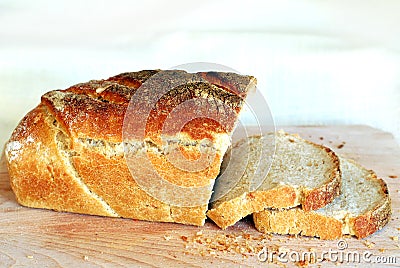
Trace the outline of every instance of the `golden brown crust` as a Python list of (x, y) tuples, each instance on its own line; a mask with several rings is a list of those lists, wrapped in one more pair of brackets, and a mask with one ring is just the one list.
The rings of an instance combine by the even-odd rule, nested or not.
[(140, 189), (140, 188), (132, 177), (123, 156), (119, 156), (108, 158), (101, 154), (85, 149), (76, 148), (77, 155), (73, 157), (73, 164), (85, 184), (94, 192), (103, 198), (112, 209), (122, 217), (139, 219), (156, 220), (169, 222), (173, 221), (170, 215), (169, 206), (153, 198)]
[[(127, 72), (108, 78), (107, 81), (113, 81), (121, 85), (127, 86), (128, 87), (137, 89), (142, 84), (152, 76), (160, 72), (162, 70), (141, 70), (143, 71), (131, 72)], [(127, 98), (128, 102), (132, 96), (128, 96)]]
[[(191, 207), (180, 207), (164, 203), (149, 195), (139, 187), (129, 171), (123, 152), (112, 153), (102, 152), (100, 146), (91, 147), (87, 145), (91, 143), (117, 147), (122, 145), (124, 117), (130, 101), (142, 84), (160, 70), (154, 70), (120, 74), (105, 80), (95, 80), (73, 86), (65, 90), (51, 91), (42, 96), (42, 103), (24, 118), (13, 134), (8, 144), (18, 145), (8, 151), (8, 163), (12, 186), (20, 203), (27, 206), (90, 214), (131, 218), (154, 221), (176, 222), (203, 226), (206, 216), (207, 204)], [(218, 135), (225, 132), (229, 135), (234, 126), (248, 89), (240, 86), (255, 80), (253, 77), (234, 74), (214, 74), (209, 77), (224, 77), (211, 83), (206, 79), (198, 81), (204, 74), (198, 75), (188, 74), (183, 71), (172, 71), (180, 78), (194, 77), (193, 80), (179, 86), (162, 97), (150, 113), (146, 127), (146, 136), (157, 146), (162, 146), (159, 140), (166, 115), (181, 102), (195, 98), (206, 97), (210, 102), (219, 100), (232, 109), (233, 113), (222, 113), (221, 122), (216, 122), (211, 119), (195, 119), (186, 124), (177, 138), (185, 137), (182, 148), (187, 159), (196, 159), (199, 153), (196, 146), (185, 146), (185, 142), (196, 143), (204, 138), (209, 138), (217, 150), (214, 160), (208, 168), (197, 172), (185, 171), (171, 165), (165, 158), (163, 148), (158, 148), (156, 152), (148, 151), (147, 155), (159, 173), (165, 175), (165, 179), (173, 184), (188, 187), (209, 185), (217, 175), (226, 145), (217, 143)], [(200, 109), (206, 110), (211, 108), (206, 106)], [(152, 92), (144, 92), (150, 96)], [(34, 142), (29, 141), (33, 136)]]
[[(42, 96), (42, 102), (47, 105), (50, 110), (71, 136), (76, 137), (87, 137), (115, 142), (122, 142), (122, 127), (126, 110), (132, 97), (139, 96), (144, 99), (148, 93), (150, 97), (153, 92), (138, 92), (142, 84), (153, 75), (157, 73), (162, 78), (165, 72), (151, 71), (141, 71), (143, 72), (126, 73), (115, 76), (105, 80), (95, 80), (73, 86), (65, 90), (52, 91)], [(201, 75), (189, 74), (183, 71), (170, 71), (165, 74), (167, 80), (172, 76), (189, 82), (178, 86), (159, 99), (155, 108), (148, 114), (146, 129), (146, 135), (152, 138), (157, 143), (162, 131), (162, 127), (169, 113), (178, 105), (186, 101), (205, 97), (210, 100), (209, 105), (216, 104), (214, 100), (219, 100), (236, 113), (240, 111), (244, 97), (249, 89), (249, 84), (255, 84), (255, 79), (250, 76), (242, 76), (235, 74), (221, 74), (213, 72), (213, 76), (202, 72)], [(232, 132), (236, 118), (231, 116), (221, 116), (218, 125), (210, 118), (199, 118), (198, 114), (205, 114), (216, 107), (208, 107), (203, 103), (200, 107), (203, 111), (188, 110), (184, 112), (193, 113), (185, 116), (191, 118), (198, 118), (187, 123), (182, 131), (186, 133), (193, 139), (199, 140), (206, 138), (213, 140), (214, 136), (209, 132), (217, 133)], [(206, 125), (212, 125), (207, 131), (199, 131)], [(203, 75), (212, 82), (200, 81)], [(139, 114), (146, 111), (135, 111)]]
[[(248, 192), (232, 199), (224, 201), (218, 200), (211, 204), (211, 209), (207, 212), (207, 216), (213, 220), (217, 225), (223, 229), (234, 224), (238, 221), (251, 213), (258, 212), (267, 208), (290, 208), (301, 205), (305, 211), (316, 210), (323, 207), (331, 202), (336, 197), (340, 194), (341, 182), (341, 177), (339, 159), (335, 153), (330, 149), (321, 145), (316, 144), (306, 140), (303, 141), (326, 152), (332, 163), (329, 163), (332, 167), (330, 171), (329, 178), (324, 184), (317, 188), (311, 190), (303, 187), (296, 189), (289, 185), (281, 186), (266, 190), (257, 190), (253, 192)], [(283, 135), (290, 137), (291, 136), (300, 137), (295, 134), (284, 133)], [(247, 141), (242, 139), (235, 146)]]
[(382, 200), (371, 210), (357, 217), (350, 219), (350, 223), (353, 227), (356, 237), (360, 239), (364, 238), (373, 233), (383, 228), (388, 222), (390, 218), (391, 214), (391, 202), (386, 183), (382, 179), (378, 178), (375, 175), (370, 178), (373, 180), (377, 180), (381, 188), (380, 191), (382, 196)]
[(18, 202), (22, 205), (39, 208), (45, 208), (57, 210), (106, 216), (115, 216), (106, 209), (99, 199), (94, 197), (79, 184), (74, 175), (64, 162), (64, 157), (59, 152), (56, 141), (57, 130), (53, 127), (51, 119), (46, 114), (46, 108), (42, 105), (39, 106), (27, 114), (22, 120), (14, 132), (13, 136), (7, 146), (6, 155), (8, 159), (7, 163), (10, 176), (11, 186), (16, 195)]
[(204, 78), (204, 79), (212, 84), (222, 88), (230, 92), (243, 98), (245, 98), (249, 89), (255, 88), (255, 81), (254, 77), (247, 76), (247, 79), (240, 78), (233, 73), (223, 72), (199, 72), (200, 76)]
[[(165, 156), (150, 152), (146, 153), (148, 158), (151, 162), (154, 168), (162, 178), (176, 185), (184, 187), (198, 187), (205, 186), (209, 184), (211, 178), (215, 178), (219, 173), (219, 167), (221, 162), (222, 156), (220, 153), (216, 153), (212, 163), (206, 168), (198, 172), (189, 172), (181, 169), (173, 165)], [(191, 154), (186, 154), (188, 158), (192, 158), (193, 153), (189, 153)]]
[(312, 210), (316, 210), (325, 206), (333, 201), (336, 196), (340, 195), (341, 187), (341, 175), (339, 158), (337, 156), (330, 148), (320, 145), (311, 142), (306, 140), (306, 142), (311, 144), (314, 146), (321, 148), (321, 150), (325, 150), (328, 154), (333, 163), (333, 167), (328, 182), (318, 188), (308, 191), (303, 192), (304, 198), (302, 205), (303, 210), (307, 211)]
[(304, 211), (298, 208), (297, 208), (278, 211), (266, 210), (253, 214), (253, 219), (257, 230), (264, 233), (268, 233), (289, 234), (319, 237), (322, 239), (336, 239), (342, 236), (343, 223), (335, 218), (323, 216), (313, 211)]
[(205, 221), (205, 215), (204, 217), (205, 212), (207, 209), (208, 205), (200, 205), (202, 206), (190, 207), (180, 207), (172, 206), (170, 207), (171, 217), (172, 217), (174, 222), (179, 223), (195, 225), (199, 226), (203, 226)]
[(256, 229), (262, 232), (267, 233), (290, 234), (319, 237), (322, 239), (335, 239), (347, 234), (353, 235), (360, 239), (364, 238), (383, 228), (389, 221), (391, 214), (391, 203), (386, 183), (381, 179), (377, 178), (376, 174), (372, 170), (368, 174), (367, 180), (373, 180), (379, 183), (379, 190), (381, 198), (371, 210), (362, 212), (362, 214), (354, 216), (345, 216), (340, 220), (317, 211), (307, 211), (297, 208), (278, 210), (273, 210), (267, 209), (253, 214), (253, 217)]
[[(131, 175), (123, 155), (110, 157), (104, 155), (83, 147), (78, 142), (74, 146), (77, 155), (73, 157), (73, 162), (77, 171), (86, 185), (104, 199), (111, 208), (122, 217), (144, 220), (170, 222), (176, 222), (197, 225), (204, 225), (205, 213), (207, 209), (207, 205), (191, 207), (179, 207), (171, 206), (160, 201), (143, 191)], [(203, 179), (215, 177), (218, 173), (218, 162), (211, 165), (214, 170), (209, 169), (204, 171), (188, 175), (187, 173), (172, 166), (164, 157), (149, 153), (155, 167), (164, 179), (168, 180), (176, 185), (189, 186), (197, 186), (206, 180)], [(217, 161), (221, 157), (215, 157)], [(136, 159), (140, 161), (140, 157)]]
[(100, 140), (106, 139), (111, 142), (122, 142), (122, 129), (124, 117), (127, 108), (125, 105), (103, 102), (86, 95), (82, 95), (63, 91), (51, 91), (42, 96), (42, 103), (46, 105), (57, 120), (71, 137), (90, 138)]
[(207, 216), (215, 222), (220, 228), (225, 229), (230, 226), (235, 224), (240, 219), (254, 212), (262, 211), (266, 207), (273, 207), (277, 208), (286, 207), (292, 207), (296, 205), (296, 192), (294, 188), (289, 186), (280, 186), (282, 187), (275, 188), (265, 191), (259, 191), (247, 193), (228, 201), (223, 202), (207, 211)]

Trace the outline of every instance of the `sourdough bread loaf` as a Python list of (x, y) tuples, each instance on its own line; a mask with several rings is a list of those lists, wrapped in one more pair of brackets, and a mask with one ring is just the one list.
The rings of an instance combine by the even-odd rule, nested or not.
[[(232, 73), (212, 72), (202, 72), (193, 74), (178, 70), (165, 71), (150, 70), (145, 71), (125, 73), (103, 80), (95, 80), (73, 86), (67, 89), (50, 91), (42, 96), (40, 104), (25, 116), (16, 128), (6, 146), (6, 155), (12, 188), (20, 205), (31, 207), (105, 216), (130, 218), (153, 221), (174, 222), (196, 225), (204, 225), (208, 203), (196, 204), (187, 199), (187, 205), (183, 206), (170, 202), (168, 198), (177, 194), (165, 193), (161, 199), (148, 193), (137, 182), (127, 164), (126, 153), (135, 156), (135, 174), (147, 175), (144, 161), (150, 161), (152, 168), (168, 183), (187, 188), (199, 187), (192, 197), (203, 196), (208, 200), (224, 154), (230, 144), (230, 137), (248, 91), (254, 88), (256, 82), (254, 77)], [(124, 127), (126, 114), (133, 98), (150, 99), (157, 93), (150, 87), (144, 88), (145, 83), (157, 75), (162, 78), (183, 81), (161, 96), (151, 108), (146, 118), (143, 137), (136, 139), (134, 135), (123, 138), (124, 129), (135, 131), (135, 116), (142, 115), (141, 106), (130, 115), (133, 119)], [(218, 110), (218, 118), (208, 118), (200, 116), (203, 110), (192, 109), (181, 113), (182, 119), (190, 118), (177, 133), (163, 131), (163, 125), (175, 108), (187, 101), (199, 101), (207, 103), (204, 109)], [(213, 156), (207, 166), (200, 170), (184, 169), (170, 161), (172, 153), (179, 151), (189, 163), (196, 160), (203, 150), (212, 152)]]
[[(239, 178), (235, 186), (222, 197), (211, 203), (207, 216), (213, 220), (220, 228), (225, 228), (234, 224), (247, 215), (269, 208), (290, 208), (300, 205), (306, 211), (319, 209), (332, 201), (340, 192), (341, 179), (338, 158), (334, 152), (327, 148), (305, 140), (296, 135), (292, 135), (281, 131), (274, 133), (270, 133), (263, 136), (251, 136), (240, 141), (232, 147), (231, 153), (227, 153), (225, 164), (230, 161), (235, 163), (223, 174), (224, 180), (217, 179), (215, 187), (216, 190), (224, 189), (229, 180)], [(252, 188), (253, 181), (263, 182), (256, 189)], [(263, 152), (275, 149), (274, 142), (276, 146), (275, 154), (271, 153), (262, 154)]]
[(342, 172), (342, 193), (333, 202), (318, 210), (314, 211), (305, 211), (300, 208), (277, 210), (268, 209), (253, 214), (255, 226), (261, 232), (267, 233), (290, 234), (319, 237), (322, 239), (335, 239), (340, 237), (345, 234), (353, 235), (359, 238), (363, 238), (379, 230), (388, 223), (391, 213), (391, 204), (387, 186), (383, 180), (378, 178), (374, 172), (366, 169), (353, 161), (344, 158), (340, 158), (340, 165)]

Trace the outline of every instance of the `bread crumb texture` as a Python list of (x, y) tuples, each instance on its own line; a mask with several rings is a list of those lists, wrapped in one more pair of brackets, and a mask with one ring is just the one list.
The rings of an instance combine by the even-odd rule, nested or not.
[(340, 158), (340, 162), (342, 174), (342, 180), (341, 195), (335, 199), (328, 205), (316, 211), (305, 211), (300, 208), (296, 208), (283, 210), (275, 210), (267, 209), (253, 215), (256, 228), (262, 232), (273, 232), (281, 234), (301, 234), (307, 236), (315, 236), (325, 239), (335, 239), (347, 234), (354, 235), (359, 238), (363, 238), (379, 230), (388, 223), (391, 215), (391, 204), (386, 183), (381, 179), (377, 178), (376, 174), (372, 171), (364, 168), (353, 161), (344, 158)]

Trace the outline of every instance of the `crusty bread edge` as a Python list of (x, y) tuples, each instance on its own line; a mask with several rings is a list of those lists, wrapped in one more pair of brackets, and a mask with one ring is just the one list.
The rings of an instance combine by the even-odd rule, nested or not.
[(323, 150), (329, 155), (333, 163), (333, 169), (331, 174), (327, 183), (313, 190), (309, 190), (303, 187), (297, 189), (289, 185), (287, 185), (265, 191), (257, 191), (245, 193), (240, 196), (219, 204), (214, 208), (208, 209), (207, 216), (217, 224), (220, 228), (225, 229), (234, 224), (241, 219), (250, 214), (261, 211), (266, 208), (290, 208), (301, 204), (305, 211), (316, 210), (325, 206), (331, 202), (340, 194), (341, 184), (341, 180), (340, 161), (338, 156), (329, 148), (304, 139), (297, 134), (291, 134), (284, 132), (284, 135), (297, 137), (301, 139), (305, 142)]
[(302, 207), (304, 211), (316, 210), (325, 206), (333, 201), (336, 197), (340, 195), (341, 189), (341, 177), (340, 162), (339, 158), (333, 150), (328, 147), (303, 139), (305, 142), (317, 147), (326, 152), (330, 156), (333, 161), (334, 168), (331, 173), (329, 182), (317, 188), (310, 191), (305, 189), (303, 192), (304, 196), (302, 202)]
[(391, 204), (391, 200), (389, 194), (387, 185), (383, 179), (377, 177), (374, 172), (374, 175), (370, 178), (375, 179), (379, 182), (381, 189), (380, 189), (384, 195), (384, 199), (371, 210), (365, 213), (354, 218), (350, 219), (350, 223), (356, 237), (361, 239), (381, 229), (389, 222), (392, 212)]
[(217, 224), (220, 228), (225, 229), (230, 226), (235, 224), (238, 221), (246, 216), (264, 209), (267, 207), (282, 207), (289, 208), (298, 205), (299, 195), (300, 197), (298, 190), (288, 185), (285, 185), (280, 187), (271, 189), (266, 191), (258, 191), (245, 193), (237, 197), (218, 205), (218, 206), (207, 211), (207, 216)]
[[(342, 234), (343, 222), (333, 217), (328, 217), (319, 214), (313, 211), (305, 211), (299, 208), (290, 209), (277, 211), (266, 209), (264, 211), (253, 213), (253, 219), (255, 227), (259, 232), (266, 233), (275, 233), (284, 235), (287, 234), (295, 235), (316, 236), (320, 237), (322, 239), (330, 240), (340, 238)], [(311, 223), (312, 222), (317, 226), (314, 228), (301, 228)], [(294, 222), (289, 219), (295, 219), (299, 220)]]
[[(335, 239), (339, 238), (343, 235), (348, 234), (353, 235), (360, 239), (364, 238), (372, 234), (381, 229), (389, 222), (391, 214), (391, 202), (387, 185), (384, 180), (376, 176), (375, 172), (369, 170), (370, 174), (369, 179), (377, 180), (380, 185), (380, 189), (384, 197), (373, 209), (355, 217), (351, 217), (347, 220), (347, 216), (340, 220), (332, 217), (321, 215), (314, 211), (305, 211), (298, 208), (295, 208), (287, 210), (283, 209), (275, 213), (282, 213), (283, 218), (286, 218), (284, 214), (295, 213), (299, 216), (309, 218), (305, 223), (311, 222), (312, 220), (320, 220), (322, 225), (328, 226), (328, 228), (320, 228), (316, 234), (303, 233), (304, 235), (313, 236), (317, 236), (323, 239)], [(264, 233), (272, 233), (287, 234), (285, 233), (277, 232), (277, 228), (270, 225), (271, 217), (275, 217), (268, 208), (262, 211), (253, 213), (253, 220), (257, 230)], [(288, 225), (288, 221), (280, 221), (280, 227), (284, 227)], [(362, 168), (364, 168), (353, 160), (349, 160), (354, 164)], [(295, 235), (300, 233), (291, 233)], [(339, 227), (338, 223), (341, 223)]]
[[(35, 137), (36, 144), (47, 144), (52, 148), (57, 146), (55, 137), (56, 129), (51, 127), (51, 122), (53, 118), (49, 114), (46, 107), (39, 103), (39, 105), (25, 115), (25, 116), (19, 123), (16, 129), (6, 144), (5, 154), (8, 172), (10, 179), (10, 185), (15, 195), (17, 202), (23, 206), (35, 208), (42, 208), (54, 210), (103, 216), (118, 217), (118, 215), (98, 196), (94, 193), (74, 174), (75, 170), (68, 165), (68, 161), (58, 150), (55, 156), (58, 161), (52, 164), (50, 168), (37, 169), (34, 165), (29, 166), (25, 161), (21, 161), (24, 168), (22, 173), (20, 166), (10, 159), (7, 145), (14, 141), (18, 141), (22, 147), (18, 149), (20, 156), (18, 157), (35, 158), (40, 159), (40, 152), (38, 148), (32, 149), (28, 147), (32, 142), (24, 129), (25, 126), (31, 130), (30, 134), (37, 133), (41, 133)], [(75, 204), (72, 200), (68, 199), (65, 203), (55, 202), (49, 205), (48, 200), (44, 200), (32, 198), (29, 193), (20, 189), (21, 180), (25, 180), (24, 172), (30, 172), (30, 177), (35, 176), (45, 178), (49, 176), (54, 176), (54, 169), (63, 170), (64, 174), (60, 179), (62, 182), (66, 177), (70, 182), (71, 189), (76, 194), (81, 194), (86, 204), (90, 204), (91, 207), (86, 206), (82, 207)], [(40, 185), (33, 185), (31, 187), (36, 189), (37, 193), (41, 191)], [(49, 132), (53, 135), (44, 136), (43, 133)], [(58, 187), (56, 191), (60, 195)]]

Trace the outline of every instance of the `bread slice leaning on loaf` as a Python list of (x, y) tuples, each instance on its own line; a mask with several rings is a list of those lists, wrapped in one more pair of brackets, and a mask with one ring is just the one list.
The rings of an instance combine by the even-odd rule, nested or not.
[[(130, 218), (153, 221), (172, 222), (196, 225), (203, 225), (206, 217), (206, 212), (214, 181), (219, 172), (222, 158), (230, 144), (230, 137), (248, 91), (255, 88), (255, 77), (232, 73), (214, 72), (202, 72), (193, 74), (178, 70), (161, 71), (156, 69), (122, 74), (103, 80), (95, 80), (73, 86), (65, 90), (54, 90), (43, 95), (40, 104), (25, 116), (16, 128), (6, 146), (6, 156), (12, 187), (18, 202), (24, 206), (95, 215)], [(146, 177), (145, 161), (150, 161), (152, 166), (159, 175), (170, 184), (188, 188), (199, 189), (195, 194), (208, 197), (205, 203), (192, 205), (190, 198), (186, 207), (169, 201), (168, 198), (177, 193), (164, 193), (162, 188), (163, 199), (151, 195), (139, 185), (129, 169), (125, 157), (126, 150), (136, 158), (138, 170), (133, 170)], [(129, 127), (134, 128), (136, 123), (145, 123), (142, 140), (131, 137), (127, 140), (123, 139), (124, 118), (131, 99), (140, 97), (140, 101), (151, 99), (156, 93), (153, 87), (157, 85), (143, 89), (143, 84), (156, 76), (168, 82), (185, 81), (160, 96), (156, 103), (148, 103), (151, 109), (144, 119), (133, 116)], [(201, 101), (208, 103), (202, 109), (218, 109), (219, 118), (206, 118), (199, 116), (204, 110), (195, 108), (178, 113), (186, 121), (179, 133), (164, 132), (163, 125), (168, 119), (169, 114), (182, 103), (192, 101)], [(171, 152), (180, 151), (189, 162), (197, 157), (202, 150), (213, 151), (215, 156), (205, 168), (195, 171), (178, 167), (169, 159)], [(136, 115), (141, 115), (143, 107), (139, 105)]]
[[(321, 208), (332, 201), (340, 192), (340, 186), (341, 180), (338, 157), (330, 149), (305, 140), (298, 136), (279, 131), (275, 133), (270, 133), (264, 136), (252, 136), (244, 139), (232, 146), (231, 152), (226, 155), (231, 159), (225, 159), (223, 165), (231, 162), (229, 168), (222, 167), (224, 177), (222, 181), (218, 177), (215, 187), (216, 192), (221, 191), (229, 181), (239, 178), (235, 186), (225, 195), (211, 203), (207, 216), (213, 220), (219, 227), (225, 228), (234, 224), (244, 217), (267, 208), (289, 208), (301, 205), (304, 210), (313, 210)], [(259, 187), (255, 190), (251, 188), (252, 181), (263, 181)], [(276, 146), (275, 154), (269, 152), (263, 156), (262, 152), (275, 150), (274, 142)]]
[(378, 178), (374, 172), (366, 169), (351, 160), (340, 158), (342, 174), (342, 193), (334, 201), (323, 208), (315, 211), (305, 211), (300, 208), (296, 208), (280, 210), (273, 210), (269, 209), (253, 214), (254, 222), (257, 230), (266, 233), (291, 234), (318, 237), (322, 239), (335, 239), (340, 237), (345, 234), (353, 235), (359, 238), (363, 238), (379, 230), (388, 223), (391, 213), (391, 203), (388, 192), (387, 186), (383, 180)]

